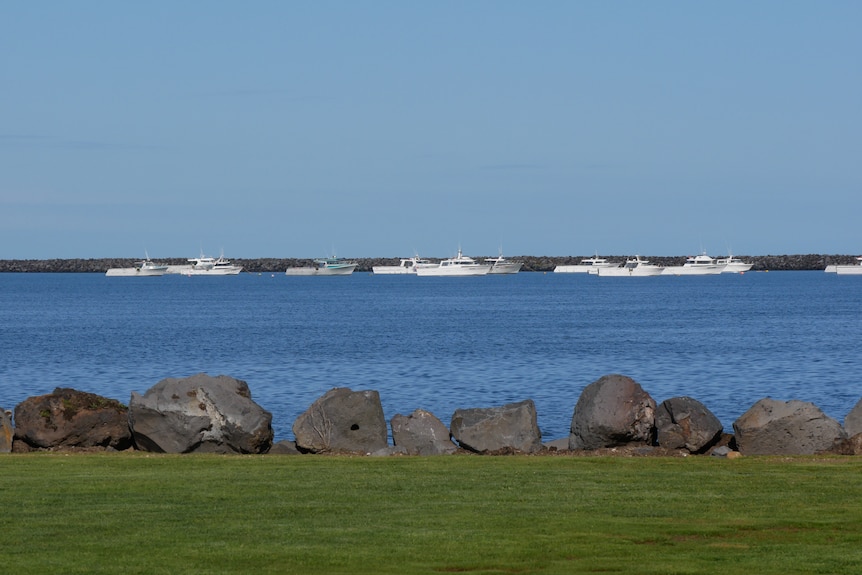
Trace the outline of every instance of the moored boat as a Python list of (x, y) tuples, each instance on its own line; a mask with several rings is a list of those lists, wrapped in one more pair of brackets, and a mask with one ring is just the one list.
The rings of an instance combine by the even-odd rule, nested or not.
[(238, 275), (242, 270), (242, 266), (234, 265), (221, 254), (219, 258), (215, 258), (206, 256), (202, 253), (198, 258), (189, 258), (190, 265), (172, 267), (170, 272), (190, 276), (215, 276)]
[(107, 270), (105, 275), (109, 277), (156, 277), (164, 275), (168, 270), (168, 266), (154, 263), (146, 253), (145, 259), (135, 263), (134, 267), (130, 268), (111, 268)]
[(727, 258), (718, 258), (715, 264), (724, 266), (720, 273), (743, 273), (750, 270), (754, 264), (745, 262), (735, 257), (729, 253)]
[(664, 268), (662, 275), (716, 275), (721, 273), (725, 266), (717, 263), (715, 259), (709, 256), (705, 252), (696, 256), (688, 257), (682, 266), (668, 266)]
[(284, 274), (290, 276), (344, 276), (352, 274), (358, 264), (356, 262), (348, 261), (342, 258), (330, 257), (331, 258), (314, 259), (312, 266), (287, 268)]
[(504, 258), (501, 253), (495, 258), (488, 258), (484, 259), (484, 263), (490, 263), (491, 267), (488, 273), (491, 274), (514, 274), (518, 273), (523, 265), (523, 262), (512, 261)]
[(485, 263), (478, 263), (472, 258), (462, 255), (460, 247), (456, 257), (442, 260), (437, 267), (422, 268), (418, 268), (416, 272), (418, 276), (477, 276), (486, 275), (490, 272), (491, 264)]
[(627, 260), (622, 266), (612, 267), (601, 267), (596, 269), (592, 274), (602, 277), (646, 277), (662, 275), (664, 267), (653, 264), (637, 255)]
[(372, 272), (377, 275), (389, 275), (416, 274), (416, 270), (421, 267), (435, 267), (440, 264), (433, 263), (429, 260), (420, 258), (418, 255), (411, 258), (402, 258), (399, 265), (395, 266), (380, 265), (372, 267)]
[(600, 268), (609, 268), (618, 267), (622, 264), (614, 262), (609, 262), (606, 258), (601, 258), (596, 254), (594, 257), (583, 259), (580, 264), (570, 265), (557, 265), (553, 271), (556, 273), (595, 273)]
[(843, 265), (835, 265), (835, 272), (839, 275), (862, 275), (862, 256), (855, 258), (858, 262), (857, 264)]

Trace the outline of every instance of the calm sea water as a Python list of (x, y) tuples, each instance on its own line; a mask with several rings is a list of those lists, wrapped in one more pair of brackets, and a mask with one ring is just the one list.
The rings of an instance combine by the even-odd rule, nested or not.
[(751, 272), (745, 274), (704, 277), (610, 278), (566, 274), (538, 273), (470, 278), (426, 278), (357, 274), (342, 278), (286, 277), (282, 273), (225, 277), (107, 278), (99, 274), (0, 274), (0, 406), (10, 409), (27, 397), (49, 393), (56, 387), (71, 387), (128, 402), (132, 391), (142, 393), (165, 377), (184, 377), (201, 372), (229, 375), (249, 382), (254, 400), (272, 413), (276, 439), (291, 439), (293, 420), (332, 386), (379, 390), (387, 418), (421, 408), (434, 412), (447, 426), (455, 408), (494, 406), (530, 398), (535, 401), (544, 438), (566, 437), (573, 409), (583, 388), (603, 375), (618, 372), (636, 379), (657, 401), (686, 394), (705, 403), (731, 432), (731, 423), (762, 397), (811, 401), (840, 422), (862, 395), (862, 278), (814, 272)]

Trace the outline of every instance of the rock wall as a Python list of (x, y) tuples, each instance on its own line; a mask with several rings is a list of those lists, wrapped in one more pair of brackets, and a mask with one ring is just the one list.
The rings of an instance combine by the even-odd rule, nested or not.
[(690, 397), (669, 398), (658, 405), (635, 380), (620, 374), (607, 375), (586, 386), (574, 404), (570, 436), (543, 444), (532, 399), (505, 405), (454, 410), (449, 429), (432, 413), (418, 409), (408, 416), (397, 415), (390, 421), (394, 445), (389, 445), (383, 410), (378, 391), (334, 388), (321, 395), (293, 424), (296, 441), (272, 445), (271, 414), (253, 402), (248, 384), (230, 377), (200, 374), (184, 379), (166, 378), (142, 395), (133, 392), (129, 408), (112, 399), (61, 387), (50, 394), (26, 399), (15, 408), (13, 419), (0, 409), (0, 453), (40, 450), (125, 449), (180, 453), (200, 452), (237, 453), (350, 453), (362, 455), (436, 455), (456, 453), (493, 454), (584, 453), (638, 455), (709, 455), (725, 457), (751, 455), (862, 454), (862, 433), (859, 429), (862, 399), (849, 413), (844, 426), (824, 414), (813, 403), (761, 399), (732, 424), (736, 435), (725, 434), (720, 423), (704, 404)]
[[(20, 260), (0, 260), (0, 272), (100, 273), (110, 268), (132, 267), (141, 257), (133, 258)], [(822, 271), (829, 265), (847, 265), (857, 263), (854, 255), (804, 254), (800, 255), (766, 255), (756, 256), (736, 255), (741, 259), (752, 262), (754, 271), (763, 270), (815, 270)], [(312, 258), (263, 258), (251, 259), (231, 258), (232, 262), (243, 267), (244, 272), (254, 273), (273, 272), (282, 272), (289, 267), (311, 266)], [(581, 256), (513, 256), (508, 258), (524, 262), (523, 271), (550, 272), (558, 265), (573, 265), (593, 254)], [(399, 265), (400, 258), (352, 258), (358, 262), (357, 272), (370, 272), (375, 265)], [(659, 256), (643, 255), (655, 264), (666, 266), (683, 264), (687, 256)], [(187, 258), (173, 258), (156, 258), (158, 262), (170, 265), (187, 265)], [(604, 256), (613, 261), (625, 261), (631, 254)], [(493, 254), (486, 256), (471, 256), (477, 259), (497, 256)], [(442, 258), (428, 258), (436, 262)]]

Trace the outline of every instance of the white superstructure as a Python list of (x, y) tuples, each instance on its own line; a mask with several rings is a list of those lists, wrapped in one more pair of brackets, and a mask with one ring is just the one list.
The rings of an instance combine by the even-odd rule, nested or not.
[(170, 266), (167, 272), (191, 276), (215, 276), (238, 275), (242, 270), (242, 266), (235, 265), (223, 257), (223, 253), (219, 258), (212, 258), (201, 253), (200, 257), (188, 259), (189, 265), (179, 266)]
[(556, 273), (596, 273), (596, 270), (600, 268), (606, 268), (619, 267), (621, 263), (610, 262), (604, 258), (599, 258), (597, 254), (594, 257), (583, 259), (580, 264), (572, 265), (557, 265), (553, 271)]
[(411, 258), (402, 258), (399, 265), (395, 266), (372, 266), (372, 272), (377, 275), (391, 275), (416, 274), (416, 270), (421, 267), (435, 267), (440, 264), (430, 262), (430, 260), (419, 258), (418, 255)]

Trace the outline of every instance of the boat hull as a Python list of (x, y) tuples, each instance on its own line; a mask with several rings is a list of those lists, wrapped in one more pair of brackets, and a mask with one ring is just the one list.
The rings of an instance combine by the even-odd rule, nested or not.
[(555, 266), (554, 273), (580, 273), (587, 274), (589, 273), (596, 274), (598, 269), (606, 269), (619, 267), (618, 262), (617, 264), (597, 265), (588, 264), (564, 265)]
[(342, 276), (351, 275), (357, 266), (355, 263), (348, 265), (330, 268), (323, 267), (319, 268), (311, 267), (307, 267), (289, 268), (285, 271), (285, 275), (290, 276)]
[(157, 269), (131, 268), (112, 268), (107, 270), (105, 275), (108, 277), (158, 277), (164, 275), (167, 271), (167, 267)]
[(722, 269), (721, 273), (743, 273), (750, 270), (753, 266), (753, 264), (745, 263), (731, 263), (725, 265), (724, 269)]
[(862, 275), (862, 265), (835, 265), (835, 272), (839, 275)]
[(722, 273), (725, 266), (721, 265), (699, 265), (694, 267), (680, 266), (670, 266), (663, 269), (662, 275), (688, 276), (701, 275), (716, 275)]
[(402, 266), (372, 266), (372, 272), (376, 275), (402, 275), (415, 274), (415, 269)]
[(509, 262), (505, 263), (499, 263), (493, 264), (491, 268), (488, 273), (491, 274), (515, 274), (519, 273), (523, 264), (519, 262)]
[(224, 276), (237, 275), (242, 271), (242, 267), (238, 266), (232, 266), (229, 268), (225, 268), (202, 270), (192, 268), (181, 272), (183, 275), (192, 276)]
[(649, 266), (640, 266), (635, 268), (623, 267), (601, 268), (596, 269), (592, 274), (602, 277), (652, 277), (662, 275), (664, 268)]
[(468, 266), (463, 265), (455, 266), (431, 268), (417, 269), (416, 275), (424, 277), (454, 277), (481, 276), (489, 274), (491, 267), (490, 265), (477, 264)]

